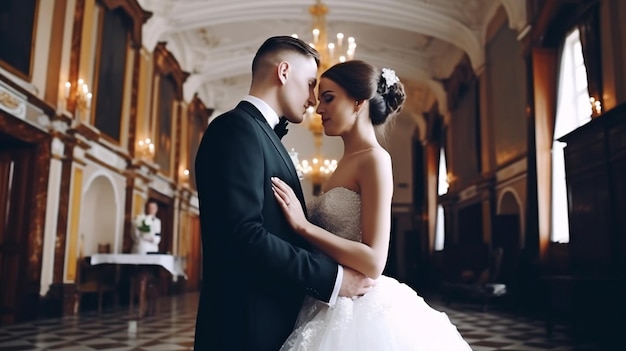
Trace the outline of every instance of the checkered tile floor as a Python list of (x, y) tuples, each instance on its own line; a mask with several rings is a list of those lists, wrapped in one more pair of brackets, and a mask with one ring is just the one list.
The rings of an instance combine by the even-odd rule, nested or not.
[[(508, 350), (531, 351), (547, 350), (556, 351), (595, 351), (606, 350), (590, 342), (576, 342), (572, 340), (564, 325), (556, 325), (551, 337), (547, 336), (545, 329), (545, 322), (541, 320), (513, 315), (502, 311), (496, 311), (480, 312), (476, 306), (462, 305), (456, 305), (452, 308), (441, 304), (431, 303), (436, 309), (446, 312), (461, 334), (470, 345), (474, 351)], [(616, 351), (620, 349), (612, 348), (608, 350)]]
[[(76, 317), (66, 317), (58, 319), (49, 319), (15, 325), (0, 327), (0, 350), (8, 351), (27, 350), (60, 350), (71, 351), (86, 350), (137, 350), (150, 351), (193, 350), (194, 328), (198, 294), (188, 294), (172, 297), (160, 298), (158, 314), (137, 321), (129, 320), (127, 309), (122, 308), (115, 311), (107, 311), (99, 318), (91, 311)], [(480, 312), (475, 306), (453, 304), (450, 308), (441, 304), (435, 299), (427, 299), (432, 306), (446, 313), (475, 351), (510, 350), (531, 351), (548, 350), (557, 351), (626, 350), (622, 347), (603, 349), (590, 344), (578, 344), (571, 341), (564, 327), (558, 325), (552, 338), (547, 338), (542, 321), (514, 315), (499, 311)]]
[(198, 294), (190, 294), (173, 297), (163, 298), (159, 301), (158, 312), (156, 316), (149, 316), (139, 320), (129, 320), (128, 309), (124, 308), (114, 311), (105, 311), (100, 318), (93, 312), (84, 313), (79, 316), (66, 317), (58, 319), (50, 319), (15, 325), (0, 327), (0, 350), (6, 351), (29, 350), (62, 350), (66, 351), (117, 350), (122, 351), (131, 350), (154, 351), (193, 350), (194, 331)]

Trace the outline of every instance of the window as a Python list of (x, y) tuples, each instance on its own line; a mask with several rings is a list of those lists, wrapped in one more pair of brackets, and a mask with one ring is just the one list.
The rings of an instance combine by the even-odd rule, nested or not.
[(130, 28), (126, 14), (120, 9), (113, 11), (104, 9), (102, 30), (100, 40), (99, 68), (98, 73), (95, 116), (94, 125), (106, 135), (119, 143), (121, 136), (122, 111), (124, 95), (124, 85), (127, 49), (128, 43), (128, 34)]
[[(437, 207), (436, 223), (435, 240), (435, 245), (434, 249), (437, 251), (442, 251), (444, 247), (445, 235), (445, 224), (444, 211), (443, 207), (440, 203)], [(445, 194), (448, 192), (449, 184), (447, 178), (447, 172), (446, 161), (444, 149), (442, 146), (440, 153), (439, 165), (438, 178), (438, 195), (440, 196)]]
[(159, 91), (156, 130), (157, 139), (156, 144), (155, 162), (160, 166), (160, 170), (166, 175), (170, 175), (171, 169), (171, 165), (172, 149), (175, 145), (172, 145), (172, 122), (175, 118), (174, 108), (176, 99), (176, 85), (171, 75), (160, 77), (159, 84)]
[(0, 5), (0, 64), (11, 72), (15, 73), (24, 78), (30, 78), (31, 73), (32, 49), (34, 45), (33, 43), (34, 23), (37, 4), (37, 0), (1, 0)]
[(565, 170), (563, 150), (566, 144), (555, 140), (592, 120), (591, 119), (591, 107), (590, 98), (587, 87), (587, 75), (583, 57), (582, 47), (577, 28), (566, 37), (561, 59), (559, 78), (557, 111), (552, 150), (552, 220), (551, 241), (565, 243), (569, 242), (569, 231), (567, 197), (565, 177)]
[(181, 160), (173, 158), (181, 156), (173, 152), (182, 145), (176, 140), (180, 138), (181, 126), (181, 106), (179, 102), (183, 100), (182, 87), (189, 73), (183, 71), (175, 58), (166, 48), (166, 42), (159, 42), (153, 52), (154, 71), (153, 88), (154, 109), (151, 123), (155, 142), (155, 156), (154, 160), (160, 167), (160, 173), (172, 178), (174, 167)]
[(444, 148), (441, 148), (440, 152), (438, 176), (438, 195), (440, 196), (445, 194), (448, 192), (449, 184), (447, 178), (447, 169)]

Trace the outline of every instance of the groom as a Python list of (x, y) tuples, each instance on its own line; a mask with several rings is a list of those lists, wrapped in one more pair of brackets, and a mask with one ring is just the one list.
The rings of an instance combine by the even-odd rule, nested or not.
[(203, 251), (203, 278), (196, 327), (194, 350), (240, 350), (273, 351), (278, 350), (293, 328), (299, 310), (306, 294), (332, 305), (338, 296), (357, 296), (367, 292), (373, 281), (352, 270), (342, 267), (324, 255), (312, 251), (310, 245), (292, 231), (272, 193), (271, 177), (283, 178), (296, 192), (300, 202), (305, 203), (294, 166), (286, 150), (272, 128), (278, 125), (280, 115), (294, 123), (301, 123), (306, 107), (315, 104), (315, 88), (319, 58), (318, 53), (303, 41), (287, 36), (268, 38), (257, 51), (252, 64), (252, 81), (249, 93), (234, 109), (214, 119), (204, 133), (195, 162), (199, 201)]

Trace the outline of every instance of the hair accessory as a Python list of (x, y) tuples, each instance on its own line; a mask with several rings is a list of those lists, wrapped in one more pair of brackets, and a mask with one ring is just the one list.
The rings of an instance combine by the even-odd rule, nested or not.
[(387, 88), (391, 87), (391, 86), (400, 81), (394, 70), (387, 68), (382, 68), (382, 76), (385, 80), (385, 81)]

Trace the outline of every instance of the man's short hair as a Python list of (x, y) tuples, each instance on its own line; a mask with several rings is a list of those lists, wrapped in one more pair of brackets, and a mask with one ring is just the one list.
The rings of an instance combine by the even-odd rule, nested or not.
[(267, 39), (260, 47), (254, 57), (252, 64), (252, 73), (256, 72), (260, 64), (261, 60), (265, 55), (284, 51), (288, 51), (297, 53), (307, 57), (314, 57), (317, 66), (319, 67), (320, 61), (319, 53), (315, 49), (305, 42), (300, 39), (289, 36), (275, 36)]

